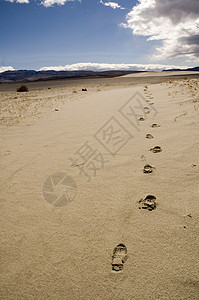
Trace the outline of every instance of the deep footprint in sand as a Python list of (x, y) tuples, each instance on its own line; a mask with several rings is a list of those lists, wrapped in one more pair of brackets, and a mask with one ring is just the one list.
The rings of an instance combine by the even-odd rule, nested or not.
[(139, 121), (145, 121), (145, 120), (142, 116), (141, 118), (140, 116)]
[(123, 270), (123, 265), (127, 259), (127, 249), (125, 245), (123, 244), (119, 244), (114, 248), (112, 258), (112, 270), (118, 272)]
[(161, 127), (161, 125), (155, 123), (151, 125), (152, 128)]
[(151, 134), (147, 134), (146, 137), (146, 138), (150, 139), (154, 138)]
[(154, 210), (155, 208), (156, 210), (156, 197), (152, 195), (148, 195), (144, 198), (146, 199), (141, 199), (138, 201), (139, 205), (139, 209), (146, 209), (150, 211)]
[(156, 146), (150, 149), (150, 151), (154, 153), (158, 153), (162, 151), (161, 147), (160, 146)]
[(144, 173), (148, 174), (153, 172), (154, 169), (156, 169), (152, 166), (148, 164), (147, 163), (144, 167), (143, 172)]

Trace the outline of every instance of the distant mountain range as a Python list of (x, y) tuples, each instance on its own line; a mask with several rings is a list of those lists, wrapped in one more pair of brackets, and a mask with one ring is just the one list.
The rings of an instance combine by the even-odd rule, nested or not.
[(0, 83), (22, 82), (24, 83), (36, 81), (43, 81), (60, 79), (75, 78), (84, 78), (93, 77), (91, 78), (98, 77), (114, 77), (133, 73), (137, 73), (141, 71), (104, 71), (100, 72), (90, 71), (55, 71), (51, 70), (47, 71), (22, 70), (20, 70), (14, 71), (6, 71), (2, 73), (0, 73)]
[[(102, 78), (110, 77), (114, 77), (128, 74), (144, 72), (142, 71), (122, 71), (118, 70), (110, 71), (97, 71), (99, 72), (93, 71), (55, 71), (51, 70), (47, 71), (23, 70), (16, 70), (14, 71), (6, 71), (2, 73), (0, 73), (0, 83), (6, 83), (19, 82), (24, 83), (36, 81), (44, 81), (51, 80), (73, 78), (97, 78), (104, 77)], [(166, 71), (199, 71), (199, 67), (193, 67), (195, 68), (181, 69), (177, 69), (163, 70)]]

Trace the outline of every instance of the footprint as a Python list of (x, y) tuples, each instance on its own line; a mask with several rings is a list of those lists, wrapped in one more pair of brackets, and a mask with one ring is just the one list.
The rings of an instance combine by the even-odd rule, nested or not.
[(160, 146), (155, 146), (155, 147), (150, 149), (151, 152), (156, 153), (163, 151), (162, 150)]
[(152, 128), (161, 127), (161, 125), (155, 123), (151, 125)]
[(139, 209), (146, 209), (150, 211), (154, 210), (155, 208), (156, 210), (156, 197), (152, 195), (147, 195), (145, 199), (141, 199), (138, 201), (139, 205)]
[(147, 163), (144, 167), (143, 172), (146, 173), (152, 173), (155, 168), (152, 166), (148, 164)]
[(123, 265), (126, 261), (128, 257), (127, 256), (127, 249), (125, 245), (123, 244), (119, 244), (114, 248), (112, 258), (112, 270), (118, 272), (116, 271), (121, 271), (123, 269)]
[(150, 139), (154, 138), (151, 134), (147, 134), (146, 137), (146, 138)]
[(141, 118), (140, 116), (139, 121), (145, 121), (145, 120), (142, 116)]
[(150, 108), (148, 107), (144, 107), (145, 114), (149, 114), (150, 112)]

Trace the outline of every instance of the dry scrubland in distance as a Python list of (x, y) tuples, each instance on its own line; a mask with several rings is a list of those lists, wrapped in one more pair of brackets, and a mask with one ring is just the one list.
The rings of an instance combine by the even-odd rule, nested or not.
[[(0, 84), (1, 176), (0, 180), (1, 214), (1, 280), (0, 295), (1, 299), (96, 299), (171, 299), (175, 300), (198, 299), (199, 289), (198, 237), (199, 225), (199, 204), (198, 200), (199, 184), (199, 74), (162, 72), (123, 76), (119, 78), (74, 80), (26, 84), (30, 91), (26, 93), (16, 93), (19, 84)], [(66, 206), (59, 208), (50, 205), (45, 200), (42, 193), (42, 186), (47, 177), (58, 171), (71, 175), (77, 184), (77, 195), (73, 202)], [(113, 157), (94, 139), (94, 135), (113, 115), (134, 137)], [(87, 177), (79, 175), (78, 164), (71, 164), (70, 157), (74, 156), (78, 149), (87, 141), (91, 143), (92, 147), (103, 153), (106, 164), (88, 184)], [(144, 111), (140, 119), (138, 132), (119, 112), (119, 108), (138, 91), (146, 100)], [(152, 106), (158, 111), (154, 116)]]

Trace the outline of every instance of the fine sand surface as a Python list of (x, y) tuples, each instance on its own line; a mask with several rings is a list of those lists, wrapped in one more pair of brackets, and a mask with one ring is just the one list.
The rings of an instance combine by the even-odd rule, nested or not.
[[(199, 109), (199, 79), (196, 74), (192, 77), (159, 80), (159, 75), (148, 78), (133, 81), (132, 77), (111, 79), (71, 81), (71, 84), (50, 82), (46, 83), (31, 83), (29, 93), (15, 93), (15, 85), (0, 86), (0, 163), (1, 167), (0, 180), (1, 271), (0, 286), (0, 299), (75, 300), (99, 299), (134, 300), (198, 299), (199, 291)], [(119, 243), (127, 246), (122, 271), (112, 271), (114, 249)], [(143, 210), (142, 200), (148, 195), (156, 196), (155, 205)], [(143, 169), (146, 164), (152, 165), (152, 173), (144, 173)], [(162, 152), (154, 153), (154, 146), (161, 147)], [(146, 138), (146, 134), (151, 134), (153, 138)], [(88, 88), (85, 93), (81, 88)]]

